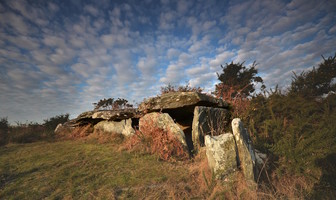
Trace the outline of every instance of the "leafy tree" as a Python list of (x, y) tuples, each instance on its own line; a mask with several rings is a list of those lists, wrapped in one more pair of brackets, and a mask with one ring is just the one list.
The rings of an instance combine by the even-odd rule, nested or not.
[(230, 64), (226, 64), (224, 68), (221, 64), (221, 67), (223, 72), (220, 74), (217, 73), (218, 79), (221, 83), (217, 84), (214, 92), (216, 96), (223, 98), (226, 100), (238, 97), (245, 98), (252, 95), (255, 90), (255, 86), (258, 82), (262, 84), (261, 89), (265, 89), (265, 85), (263, 83), (263, 79), (259, 76), (257, 76), (256, 62), (253, 63), (251, 67), (248, 68), (244, 66), (244, 62), (242, 63), (235, 63), (231, 62)]
[(218, 80), (221, 81), (218, 85), (217, 83), (214, 94), (219, 98), (221, 98), (231, 104), (233, 108), (232, 117), (239, 117), (244, 120), (247, 116), (245, 115), (249, 109), (250, 102), (248, 98), (255, 92), (255, 86), (258, 82), (262, 84), (261, 89), (264, 90), (265, 86), (263, 85), (263, 81), (261, 77), (257, 76), (256, 62), (255, 61), (249, 69), (243, 65), (245, 63), (235, 63), (231, 62), (230, 64), (226, 64), (226, 67), (221, 66), (223, 71), (220, 75), (217, 72)]
[(321, 62), (316, 70), (315, 66), (311, 71), (303, 72), (299, 75), (294, 73), (293, 79), (290, 90), (290, 94), (299, 94), (307, 98), (313, 98), (320, 97), (325, 94), (336, 91), (336, 81), (335, 83), (336, 75), (336, 52), (335, 55), (326, 59), (322, 56), (323, 60), (324, 60), (322, 64)]

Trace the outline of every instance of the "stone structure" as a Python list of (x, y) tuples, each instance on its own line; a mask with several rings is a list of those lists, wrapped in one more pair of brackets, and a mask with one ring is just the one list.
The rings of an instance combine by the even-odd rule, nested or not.
[(225, 133), (225, 129), (227, 129), (229, 124), (230, 114), (228, 110), (223, 108), (216, 108), (200, 106), (196, 106), (194, 110), (194, 114), (192, 124), (192, 138), (194, 149), (195, 149), (199, 146), (204, 146), (204, 136), (206, 135), (210, 135), (214, 136), (219, 135)]
[(78, 116), (75, 120), (78, 123), (97, 123), (100, 121), (106, 120), (111, 121), (118, 121), (126, 119), (134, 118), (138, 118), (139, 116), (139, 114), (136, 109), (131, 108), (131, 109), (108, 110), (88, 111), (83, 113)]
[(150, 125), (164, 130), (167, 131), (169, 130), (181, 143), (181, 144), (187, 148), (187, 145), (184, 132), (181, 129), (167, 113), (162, 113), (154, 112), (144, 115), (139, 121), (139, 130), (142, 131), (146, 131), (142, 129), (147, 125)]
[(167, 93), (160, 96), (148, 99), (141, 103), (138, 108), (140, 112), (146, 112), (163, 111), (167, 110), (185, 108), (185, 109), (190, 108), (192, 112), (195, 106), (220, 107), (221, 108), (228, 108), (229, 106), (227, 103), (220, 99), (200, 93), (196, 92), (174, 92), (170, 93)]
[(56, 132), (62, 131), (62, 128), (67, 127), (71, 128), (75, 126), (80, 126), (90, 124), (97, 130), (109, 133), (117, 133), (126, 136), (132, 136), (137, 128), (141, 131), (145, 131), (144, 126), (148, 125), (155, 126), (167, 131), (169, 130), (184, 146), (188, 148), (190, 154), (197, 153), (197, 148), (205, 146), (209, 165), (211, 169), (215, 172), (217, 178), (221, 178), (226, 177), (240, 167), (242, 170), (247, 180), (256, 180), (256, 157), (249, 135), (239, 118), (232, 121), (232, 129), (233, 133), (224, 133), (229, 130), (230, 112), (230, 106), (222, 100), (208, 95), (195, 92), (172, 92), (156, 97), (147, 99), (139, 105), (139, 109), (104, 110), (84, 112), (71, 122), (71, 126), (64, 124), (57, 127)]
[(97, 131), (107, 132), (108, 133), (121, 134), (127, 137), (135, 134), (135, 131), (132, 126), (132, 120), (130, 119), (124, 119), (126, 120), (116, 121), (102, 121), (98, 123), (94, 126), (94, 130)]
[(238, 156), (239, 164), (241, 168), (246, 179), (249, 180), (255, 181), (257, 177), (256, 170), (256, 161), (255, 152), (249, 135), (247, 131), (244, 127), (242, 121), (238, 118), (236, 118), (232, 120), (232, 128), (236, 143), (238, 152)]
[(217, 136), (213, 136), (207, 135), (203, 138), (205, 138), (206, 153), (208, 161), (209, 166), (213, 171), (217, 179), (221, 179), (233, 172), (237, 170), (237, 166), (236, 147), (233, 135), (230, 133), (225, 133), (227, 134), (222, 134)]

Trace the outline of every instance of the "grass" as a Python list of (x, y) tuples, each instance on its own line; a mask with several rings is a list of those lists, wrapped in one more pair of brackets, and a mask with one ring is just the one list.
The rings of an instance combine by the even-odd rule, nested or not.
[(187, 182), (189, 173), (181, 163), (172, 163), (160, 161), (156, 155), (141, 154), (134, 152), (130, 153), (126, 151), (118, 151), (115, 145), (111, 143), (101, 144), (91, 141), (78, 140), (76, 141), (63, 141), (50, 143), (46, 142), (41, 142), (26, 144), (10, 144), (0, 148), (0, 199), (40, 199), (44, 198), (59, 199), (95, 199), (132, 198), (136, 199), (145, 195), (152, 195), (152, 197), (168, 197), (175, 194), (168, 194), (165, 188)]
[[(0, 199), (126, 199), (256, 199), (304, 199), (304, 194), (291, 194), (295, 189), (294, 184), (278, 185), (275, 192), (261, 184), (258, 190), (252, 189), (244, 180), (242, 173), (238, 172), (234, 174), (225, 181), (216, 181), (208, 166), (204, 149), (200, 150), (199, 154), (191, 160), (177, 161), (163, 161), (158, 154), (151, 154), (138, 151), (122, 151), (124, 143), (117, 137), (113, 137), (114, 141), (102, 143), (94, 138), (81, 139), (51, 142), (39, 142), (24, 144), (10, 144), (0, 147)], [(287, 188), (286, 194), (278, 193)]]

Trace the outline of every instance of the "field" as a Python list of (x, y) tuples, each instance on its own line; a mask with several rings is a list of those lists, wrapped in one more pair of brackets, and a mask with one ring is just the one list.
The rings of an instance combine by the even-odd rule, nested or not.
[(188, 187), (191, 175), (190, 167), (191, 163), (184, 164), (176, 162), (174, 163), (160, 161), (156, 155), (142, 154), (134, 152), (121, 151), (117, 149), (115, 144), (111, 143), (107, 144), (102, 144), (92, 141), (61, 141), (59, 142), (41, 142), (26, 144), (10, 144), (0, 148), (0, 199), (41, 199), (45, 198), (52, 199), (107, 199), (126, 198), (137, 199), (141, 197), (155, 198), (168, 197), (174, 197), (192, 195)]

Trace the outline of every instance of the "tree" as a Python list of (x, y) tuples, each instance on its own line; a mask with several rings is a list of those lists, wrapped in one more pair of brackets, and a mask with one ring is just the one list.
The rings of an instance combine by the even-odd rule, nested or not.
[(234, 63), (232, 62), (224, 67), (221, 65), (223, 72), (220, 74), (217, 73), (218, 79), (222, 83), (217, 84), (215, 90), (215, 95), (222, 98), (226, 100), (238, 97), (245, 98), (252, 95), (255, 90), (255, 86), (258, 82), (262, 84), (261, 89), (265, 89), (265, 85), (263, 83), (263, 79), (259, 76), (257, 76), (256, 62), (255, 61), (249, 69), (243, 65), (245, 63)]
[(290, 94), (299, 94), (307, 98), (314, 98), (319, 97), (330, 92), (336, 92), (336, 81), (335, 83), (336, 75), (336, 52), (335, 55), (326, 59), (322, 56), (324, 61), (318, 65), (317, 69), (314, 67), (311, 71), (303, 72), (299, 75), (294, 74), (292, 83), (291, 84), (290, 91), (289, 89)]

